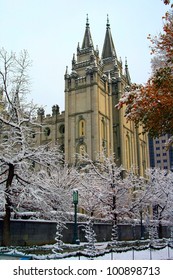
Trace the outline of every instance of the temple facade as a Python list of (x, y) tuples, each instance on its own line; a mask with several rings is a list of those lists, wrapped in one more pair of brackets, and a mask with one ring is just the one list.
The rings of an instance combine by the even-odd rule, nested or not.
[(65, 78), (65, 111), (60, 113), (58, 105), (52, 106), (52, 115), (45, 116), (43, 110), (38, 110), (38, 117), (43, 126), (44, 133), (39, 135), (38, 143), (45, 143), (51, 140), (54, 143), (59, 143), (65, 154), (65, 160), (70, 164), (75, 164), (78, 160), (78, 154), (82, 154), (87, 153), (92, 160), (95, 161), (99, 153), (104, 153), (107, 157), (114, 155), (118, 165), (122, 165), (127, 170), (133, 166), (138, 167), (139, 175), (144, 175), (145, 169), (149, 166), (148, 143), (147, 135), (141, 133), (142, 127), (136, 129), (134, 123), (130, 122), (127, 123), (124, 114), (124, 108), (120, 110), (115, 108), (120, 98), (131, 82), (128, 66), (126, 59), (124, 69), (121, 59), (118, 58), (111, 32), (109, 20), (107, 17), (106, 29), (102, 52), (100, 56), (98, 46), (94, 47), (89, 21), (87, 17), (83, 40), (81, 46), (78, 42), (76, 53), (73, 56), (71, 70), (66, 67)]

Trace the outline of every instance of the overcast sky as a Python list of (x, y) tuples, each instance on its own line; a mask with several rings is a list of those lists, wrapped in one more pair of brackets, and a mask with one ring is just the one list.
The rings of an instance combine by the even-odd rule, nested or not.
[(51, 113), (51, 107), (55, 104), (59, 104), (61, 112), (64, 108), (64, 76), (66, 65), (68, 65), (71, 72), (71, 62), (73, 54), (76, 50), (78, 42), (82, 45), (86, 22), (86, 14), (88, 14), (91, 32), (94, 45), (98, 45), (101, 55), (106, 29), (107, 13), (109, 16), (109, 20), (113, 39), (118, 57), (122, 57), (123, 63), (127, 57), (132, 82), (145, 83), (150, 73), (150, 62), (151, 58), (147, 36), (149, 33), (155, 35), (162, 31), (163, 22), (162, 17), (168, 9), (161, 0), (108, 0), (104, 1), (100, 0), (68, 0), (64, 1), (56, 0), (0, 0), (0, 48), (4, 46), (5, 50), (18, 52), (23, 49), (27, 49), (33, 64), (31, 70), (32, 85), (31, 90), (31, 97), (37, 105), (45, 106), (46, 113)]

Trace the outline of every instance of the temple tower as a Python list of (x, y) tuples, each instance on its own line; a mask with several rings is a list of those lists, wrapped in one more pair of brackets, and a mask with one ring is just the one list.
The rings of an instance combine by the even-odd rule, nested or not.
[(65, 74), (65, 160), (70, 163), (77, 163), (77, 154), (83, 154), (86, 152), (92, 160), (96, 160), (97, 154), (103, 151), (107, 157), (114, 154), (118, 164), (123, 166), (128, 170), (132, 165), (136, 166), (140, 166), (138, 174), (143, 175), (145, 169), (148, 165), (148, 144), (147, 136), (139, 133), (143, 128), (136, 129), (133, 122), (127, 123), (124, 114), (124, 109), (118, 111), (115, 107), (127, 87), (131, 84), (131, 80), (126, 58), (125, 63), (124, 71), (121, 59), (118, 59), (110, 27), (109, 19), (107, 16), (106, 30), (102, 53), (100, 58), (98, 47), (94, 47), (90, 29), (89, 21), (87, 15), (86, 24), (82, 46), (78, 44), (76, 54), (73, 54), (72, 63), (72, 69), (70, 74), (67, 67)]
[(85, 152), (90, 156), (92, 160), (95, 160), (98, 153), (105, 151), (106, 156), (110, 156), (113, 152), (112, 117), (112, 103), (110, 82), (108, 75), (104, 75), (102, 62), (99, 56), (99, 52), (97, 46), (95, 49), (90, 30), (89, 22), (87, 16), (86, 27), (83, 42), (81, 48), (78, 43), (77, 52), (77, 58), (73, 54), (72, 65), (72, 71), (69, 75), (67, 69), (65, 75), (65, 148), (66, 160), (71, 163), (76, 159), (76, 153), (82, 154)]

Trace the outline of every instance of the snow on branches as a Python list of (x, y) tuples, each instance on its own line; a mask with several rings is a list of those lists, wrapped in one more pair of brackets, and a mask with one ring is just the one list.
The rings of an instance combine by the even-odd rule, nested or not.
[[(26, 97), (29, 91), (29, 80), (28, 71), (31, 64), (28, 55), (26, 51), (21, 52), (18, 57), (14, 52), (9, 53), (2, 49), (0, 51), (0, 76), (1, 92), (4, 101), (0, 109), (0, 123), (1, 127), (0, 144), (0, 185), (3, 195), (1, 204), (5, 213), (4, 217), (3, 236), (3, 245), (10, 245), (10, 224), (11, 212), (20, 209), (40, 210), (46, 207), (46, 200), (45, 198), (49, 188), (51, 188), (51, 184), (47, 183), (47, 185), (43, 184), (53, 171), (55, 172), (63, 162), (63, 156), (59, 151), (58, 146), (51, 147), (51, 143), (43, 145), (39, 145), (33, 137), (33, 127), (39, 132), (40, 125), (35, 117), (37, 110), (36, 106), (31, 102), (28, 103)], [(50, 203), (51, 199), (47, 200), (47, 209), (50, 208)], [(45, 176), (43, 176), (43, 170)]]
[(120, 109), (125, 105), (125, 116), (129, 122), (129, 120), (134, 121), (136, 125), (142, 125), (145, 132), (149, 132), (151, 136), (158, 137), (164, 134), (172, 134), (173, 130), (173, 59), (172, 61), (173, 53), (173, 12), (171, 11), (166, 13), (164, 20), (163, 33), (158, 35), (159, 36), (152, 37), (149, 34), (149, 38), (152, 44), (151, 49), (152, 54), (154, 54), (154, 57), (151, 62), (152, 66), (153, 72), (150, 78), (145, 85), (140, 85), (132, 84), (130, 88), (127, 89), (125, 93), (120, 100), (116, 108)]

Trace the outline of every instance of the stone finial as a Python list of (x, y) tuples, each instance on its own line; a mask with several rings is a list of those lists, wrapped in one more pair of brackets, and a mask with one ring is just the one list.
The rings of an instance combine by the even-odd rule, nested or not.
[(74, 52), (72, 60), (72, 64), (75, 64), (76, 62), (75, 54)]
[(65, 73), (64, 78), (67, 79), (70, 77), (68, 69), (68, 66), (66, 66), (66, 70)]
[(124, 74), (127, 80), (127, 82), (130, 86), (131, 82), (131, 79), (128, 67), (127, 58), (126, 56), (125, 59), (125, 69)]
[(60, 113), (59, 110), (59, 106), (57, 105), (53, 105), (52, 108), (52, 115), (55, 116), (53, 115), (58, 115)]
[(70, 74), (68, 72), (68, 66), (66, 66), (65, 76), (66, 75)]
[(75, 54), (73, 54), (72, 63), (72, 69), (74, 69), (76, 62)]
[(78, 42), (77, 48), (77, 52), (80, 52), (80, 43)]
[(128, 66), (127, 61), (127, 57), (125, 57), (125, 66)]
[(89, 21), (88, 14), (85, 16), (87, 16), (86, 19), (86, 25), (88, 28), (89, 24)]
[(107, 24), (106, 25), (107, 29), (110, 28), (109, 17), (107, 13)]
[(41, 106), (39, 109), (38, 107), (37, 114), (40, 116), (44, 116), (45, 112), (45, 111)]

